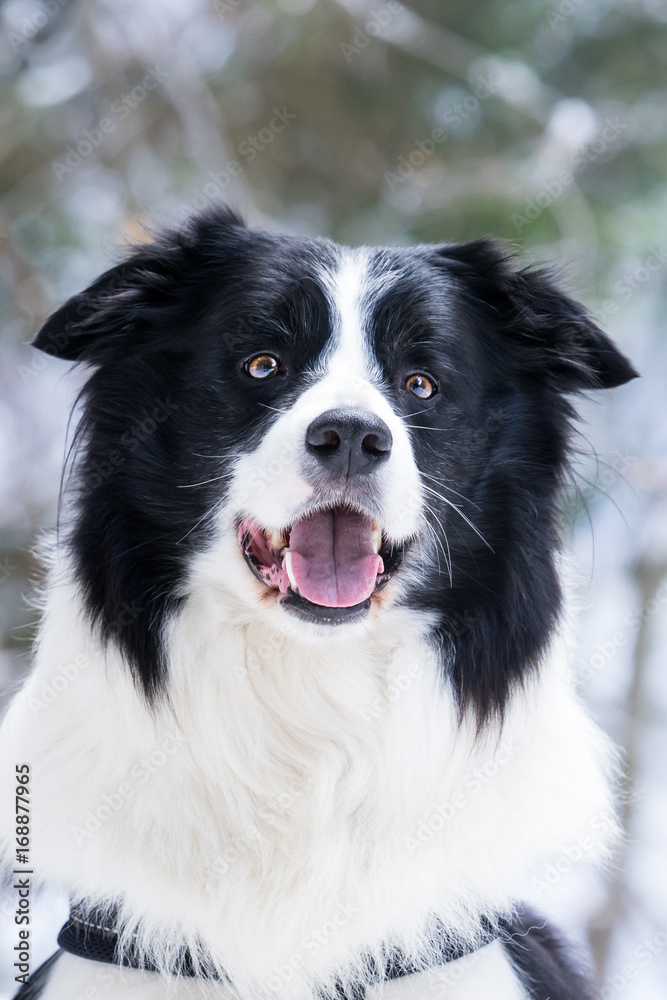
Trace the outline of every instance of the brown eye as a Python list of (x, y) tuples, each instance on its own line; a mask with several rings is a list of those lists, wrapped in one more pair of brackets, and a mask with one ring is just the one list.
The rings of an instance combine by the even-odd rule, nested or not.
[(433, 380), (424, 374), (416, 373), (409, 376), (405, 382), (405, 389), (419, 398), (424, 400), (432, 398), (437, 391), (437, 387)]
[(259, 354), (250, 359), (245, 365), (245, 369), (248, 375), (256, 379), (267, 379), (276, 375), (279, 370), (279, 362), (275, 357), (269, 354)]

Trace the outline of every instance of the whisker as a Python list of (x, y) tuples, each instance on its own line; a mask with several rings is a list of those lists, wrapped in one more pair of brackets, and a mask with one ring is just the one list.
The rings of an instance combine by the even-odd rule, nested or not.
[(425, 427), (418, 425), (410, 425), (406, 424), (405, 426), (411, 429), (415, 429), (427, 431), (438, 431), (442, 433), (449, 432), (447, 428), (435, 428)]
[(259, 405), (264, 407), (277, 413), (284, 414), (288, 413), (289, 411), (285, 409), (276, 408), (264, 403), (260, 402)]
[(178, 485), (177, 488), (193, 488), (215, 482), (219, 481), (226, 478), (227, 474), (226, 473), (207, 480), (199, 482), (200, 483)]
[(480, 505), (474, 502), (453, 488), (446, 485), (444, 481), (430, 475), (422, 470), (421, 475), (447, 490), (453, 493), (472, 506), (478, 508), (476, 509), (481, 510)]
[[(433, 527), (427, 519), (424, 519), (424, 523), (430, 534), (435, 544), (435, 552), (437, 563), (438, 575), (441, 575), (440, 556), (439, 550), (442, 551), (443, 556), (446, 556), (444, 548)], [(425, 565), (425, 555), (422, 548), (422, 571), (424, 571)]]
[(175, 543), (179, 545), (194, 531), (198, 528), (200, 524), (205, 521), (207, 517), (212, 517), (218, 504), (216, 504), (205, 512), (203, 516)]
[[(440, 527), (447, 549), (447, 553), (442, 547), (442, 543), (432, 526), (426, 521), (427, 525), (437, 543), (440, 545), (444, 556), (448, 572), (451, 587), (453, 584), (451, 552), (446, 531), (442, 523), (434, 510), (425, 501), (424, 504), (427, 509), (435, 519)], [(439, 573), (440, 568), (438, 567)]]
[(440, 499), (458, 513), (469, 526), (478, 536), (484, 544), (488, 547), (491, 552), (495, 554), (495, 550), (493, 548), (481, 532), (468, 517), (458, 506), (438, 492), (424, 483), (424, 489)]
[(422, 408), (418, 411), (414, 411), (414, 412), (403, 415), (398, 414), (399, 418), (405, 420), (410, 418), (414, 416), (423, 415), (424, 411)]

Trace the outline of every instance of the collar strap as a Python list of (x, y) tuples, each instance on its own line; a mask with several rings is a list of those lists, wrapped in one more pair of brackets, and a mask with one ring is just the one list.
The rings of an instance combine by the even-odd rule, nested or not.
[[(90, 960), (158, 973), (158, 968), (148, 959), (131, 947), (119, 952), (116, 914), (72, 907), (69, 918), (58, 935), (58, 944), (61, 949), (76, 956)], [(472, 944), (464, 943), (448, 935), (443, 927), (433, 934), (431, 953), (427, 962), (410, 959), (396, 950), (389, 958), (383, 970), (378, 970), (374, 963), (371, 964), (369, 979), (374, 982), (389, 981), (444, 965), (470, 954), (497, 939), (501, 932), (489, 921), (482, 917), (476, 942)], [(219, 977), (197, 971), (191, 953), (184, 948), (174, 969), (174, 975), (215, 979)], [(364, 1000), (365, 990), (361, 983), (354, 986), (351, 995), (338, 984), (336, 1000)]]
[[(158, 968), (151, 961), (140, 954), (132, 945), (121, 953), (118, 948), (117, 915), (114, 911), (83, 910), (72, 906), (68, 919), (59, 932), (57, 943), (62, 950), (79, 957), (94, 961), (147, 971), (158, 972)], [(199, 976), (189, 951), (185, 948), (181, 954), (174, 970), (176, 975), (191, 977)], [(211, 974), (204, 977), (210, 979), (218, 978)]]

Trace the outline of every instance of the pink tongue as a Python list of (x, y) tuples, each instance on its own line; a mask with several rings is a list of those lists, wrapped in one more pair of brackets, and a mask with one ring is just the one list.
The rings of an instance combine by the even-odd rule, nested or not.
[(378, 574), (383, 571), (382, 558), (373, 551), (371, 518), (345, 510), (330, 510), (307, 517), (293, 525), (290, 535), (291, 566), (294, 579), (302, 596), (313, 603), (328, 607), (350, 607), (365, 601), (373, 592)]

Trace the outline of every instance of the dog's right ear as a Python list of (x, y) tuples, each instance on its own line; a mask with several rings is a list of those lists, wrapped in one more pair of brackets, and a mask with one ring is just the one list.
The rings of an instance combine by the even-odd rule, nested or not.
[(32, 345), (53, 356), (72, 361), (85, 361), (98, 365), (140, 351), (169, 347), (171, 339), (183, 336), (183, 330), (174, 322), (181, 308), (183, 283), (209, 266), (212, 247), (221, 257), (245, 228), (241, 219), (229, 210), (221, 209), (197, 216), (181, 230), (163, 233), (155, 242), (137, 247), (129, 258), (103, 274), (84, 291), (72, 297), (45, 322)]
[(34, 340), (33, 345), (44, 352), (63, 359), (75, 361), (83, 360), (99, 363), (114, 355), (122, 344), (127, 351), (131, 346), (132, 333), (142, 321), (145, 308), (159, 290), (159, 272), (146, 253), (143, 260), (136, 253), (131, 259), (105, 272), (83, 292), (73, 296), (47, 320)]

